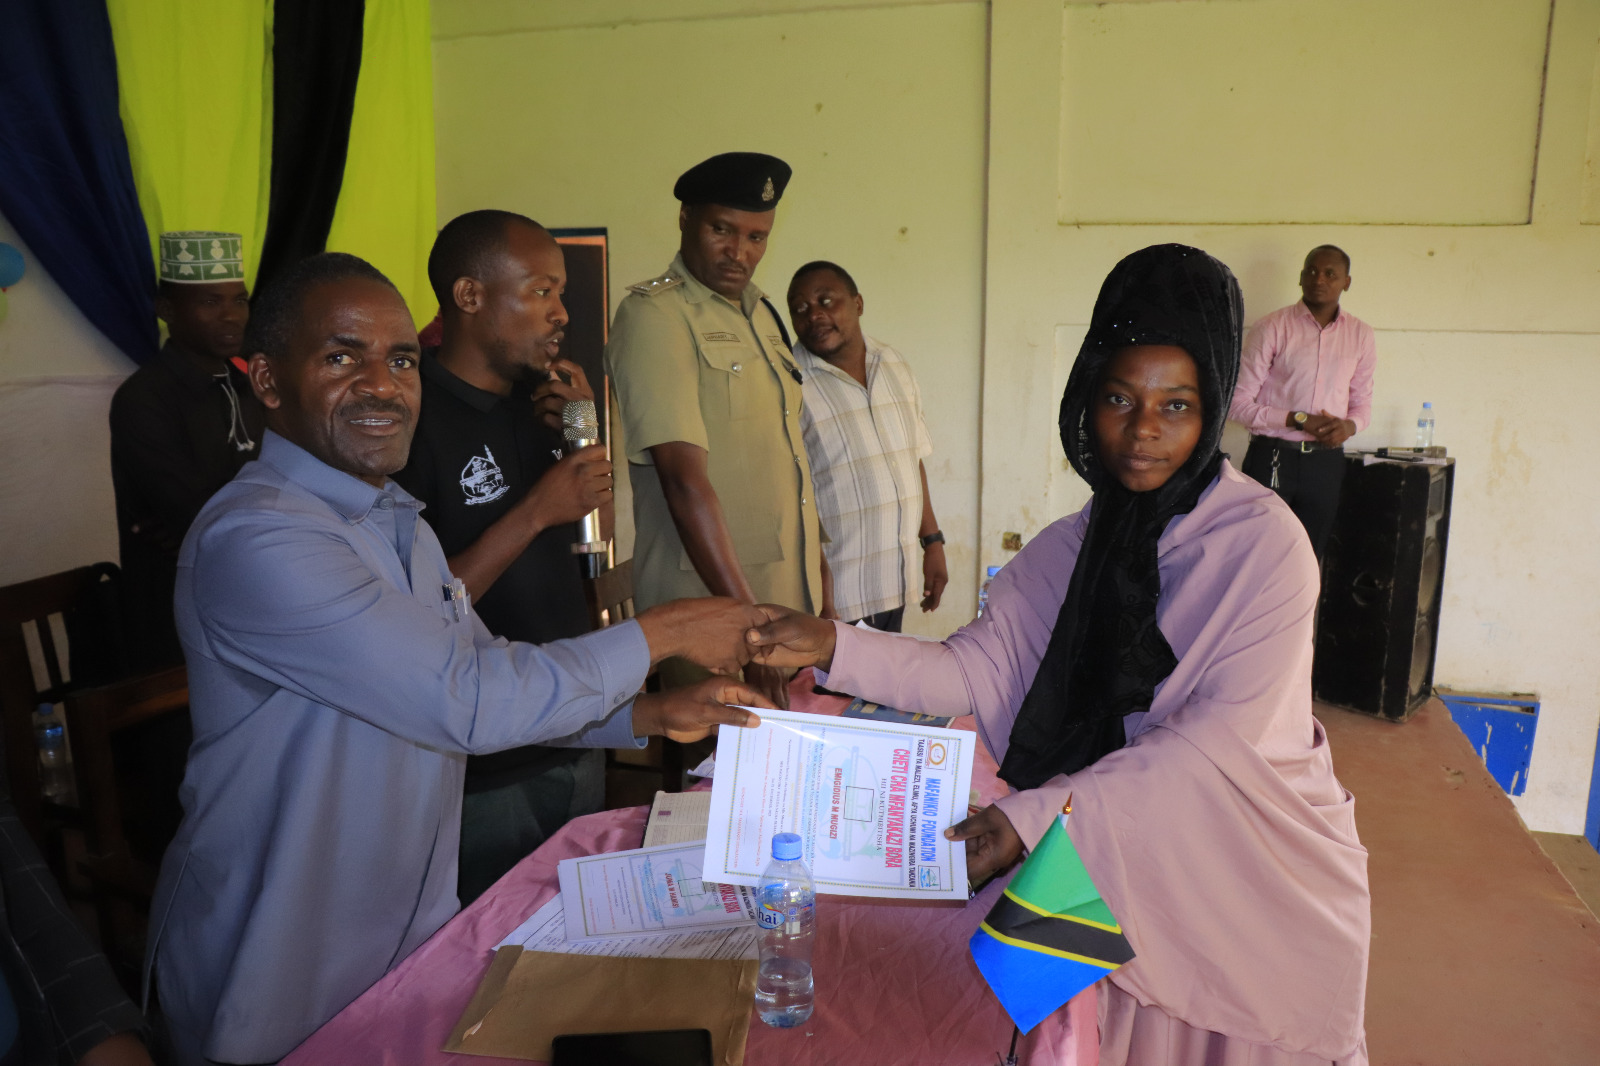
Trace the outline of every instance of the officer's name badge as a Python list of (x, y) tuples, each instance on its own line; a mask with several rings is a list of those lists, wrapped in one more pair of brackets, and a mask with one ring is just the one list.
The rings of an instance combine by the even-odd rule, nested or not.
[(703, 338), (706, 342), (719, 343), (735, 343), (740, 341), (740, 337), (736, 333), (721, 331), (714, 331), (701, 334)]

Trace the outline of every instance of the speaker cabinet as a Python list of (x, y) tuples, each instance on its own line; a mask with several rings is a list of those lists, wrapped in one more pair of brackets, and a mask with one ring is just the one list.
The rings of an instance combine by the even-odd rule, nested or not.
[(1324, 559), (1312, 688), (1318, 701), (1402, 722), (1431, 694), (1455, 462), (1442, 466), (1394, 462), (1364, 464), (1360, 455), (1348, 456), (1340, 503)]

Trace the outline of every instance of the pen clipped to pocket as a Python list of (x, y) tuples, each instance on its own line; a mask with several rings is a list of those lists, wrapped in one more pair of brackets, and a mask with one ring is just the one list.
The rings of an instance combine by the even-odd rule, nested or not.
[(463, 622), (470, 616), (470, 597), (463, 580), (455, 577), (451, 581), (442, 585), (442, 592), (445, 608), (454, 622)]

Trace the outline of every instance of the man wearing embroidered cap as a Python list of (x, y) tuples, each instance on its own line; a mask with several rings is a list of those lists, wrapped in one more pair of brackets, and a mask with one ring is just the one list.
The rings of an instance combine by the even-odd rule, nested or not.
[(162, 233), (156, 311), (168, 327), (168, 340), (156, 358), (131, 375), (117, 390), (110, 411), (112, 476), (116, 499), (129, 650), (135, 666), (160, 667), (180, 660), (172, 607), (178, 548), (200, 507), (249, 460), (255, 458), (265, 416), (244, 375), (240, 348), (249, 312), (240, 234), (204, 231)]
[[(633, 286), (617, 310), (605, 360), (617, 392), (634, 496), (636, 601), (640, 607), (684, 596), (725, 595), (749, 602), (777, 602), (808, 613), (824, 609), (824, 585), (817, 515), (800, 421), (801, 381), (780, 315), (752, 282), (792, 170), (770, 154), (735, 152), (711, 157), (678, 178), (680, 251), (664, 274)], [(785, 674), (766, 667), (748, 667), (746, 679), (785, 706)], [(686, 678), (686, 671), (666, 669), (668, 684)]]

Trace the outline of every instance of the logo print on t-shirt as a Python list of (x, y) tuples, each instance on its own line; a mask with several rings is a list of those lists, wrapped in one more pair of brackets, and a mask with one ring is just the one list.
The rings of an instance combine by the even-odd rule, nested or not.
[(489, 448), (485, 445), (483, 456), (472, 456), (463, 469), (460, 482), (465, 494), (467, 506), (487, 503), (497, 499), (508, 491), (508, 485)]

